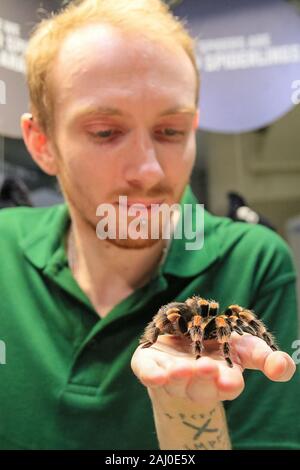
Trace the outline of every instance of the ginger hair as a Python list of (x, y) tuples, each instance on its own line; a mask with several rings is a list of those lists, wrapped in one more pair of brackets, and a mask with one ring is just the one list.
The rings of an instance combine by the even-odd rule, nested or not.
[(181, 46), (187, 54), (193, 64), (197, 78), (196, 105), (198, 105), (198, 100), (200, 81), (195, 49), (195, 41), (186, 29), (185, 22), (174, 15), (166, 4), (160, 0), (73, 0), (63, 9), (38, 23), (31, 35), (26, 53), (26, 74), (30, 100), (30, 111), (38, 122), (44, 134), (50, 134), (53, 125), (54, 101), (53, 84), (51, 80), (51, 72), (56, 58), (63, 42), (71, 33), (85, 26), (92, 24), (108, 24), (124, 32), (136, 32), (153, 40), (161, 42), (166, 41), (169, 46), (173, 44)]

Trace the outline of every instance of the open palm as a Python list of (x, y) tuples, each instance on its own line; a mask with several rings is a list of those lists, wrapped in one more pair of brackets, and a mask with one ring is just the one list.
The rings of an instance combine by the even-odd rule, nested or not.
[(190, 342), (183, 337), (167, 335), (160, 336), (154, 345), (148, 348), (138, 347), (132, 358), (131, 364), (133, 372), (144, 385), (151, 389), (162, 387), (171, 397), (186, 398), (195, 402), (210, 404), (225, 400), (232, 400), (241, 394), (244, 388), (243, 372), (245, 368), (261, 370), (270, 380), (282, 382), (290, 380), (295, 371), (295, 365), (292, 359), (287, 353), (280, 351), (274, 351), (260, 338), (247, 334), (241, 336), (233, 333), (230, 340), (231, 350), (231, 356), (234, 364), (232, 368), (228, 366), (219, 349), (218, 344), (214, 341), (204, 341), (205, 350), (201, 358), (196, 361), (190, 350)]

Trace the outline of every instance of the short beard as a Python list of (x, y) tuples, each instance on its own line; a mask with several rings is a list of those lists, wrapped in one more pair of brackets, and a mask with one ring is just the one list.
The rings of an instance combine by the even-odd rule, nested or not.
[(107, 242), (116, 247), (127, 250), (141, 250), (145, 249), (150, 248), (159, 243), (161, 243), (162, 239), (140, 239), (134, 240), (129, 238), (127, 239), (121, 239), (115, 238), (117, 239), (106, 239)]

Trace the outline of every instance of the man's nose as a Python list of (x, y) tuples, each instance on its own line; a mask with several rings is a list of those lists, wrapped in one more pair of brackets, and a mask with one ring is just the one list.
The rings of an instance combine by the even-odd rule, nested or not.
[(134, 186), (138, 186), (144, 189), (148, 189), (155, 185), (163, 180), (165, 176), (158, 153), (158, 143), (154, 141), (154, 138), (146, 131), (139, 130), (130, 142), (131, 146), (128, 150), (124, 172), (124, 177), (127, 183)]

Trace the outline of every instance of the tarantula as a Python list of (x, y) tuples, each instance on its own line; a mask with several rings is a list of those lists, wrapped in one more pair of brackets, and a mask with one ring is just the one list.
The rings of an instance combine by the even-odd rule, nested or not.
[(143, 348), (149, 347), (155, 343), (159, 335), (167, 334), (178, 335), (183, 335), (189, 337), (191, 341), (192, 351), (197, 360), (201, 355), (204, 347), (203, 340), (214, 339), (218, 341), (223, 355), (228, 365), (233, 368), (233, 363), (231, 359), (229, 341), (232, 331), (242, 335), (245, 333), (249, 333), (262, 339), (269, 345), (272, 350), (276, 351), (278, 348), (272, 335), (267, 330), (263, 322), (257, 318), (253, 312), (238, 305), (230, 305), (222, 314), (218, 314), (219, 304), (214, 301), (209, 301), (198, 296), (194, 296), (183, 302), (173, 302), (161, 307), (147, 326), (140, 340)]

